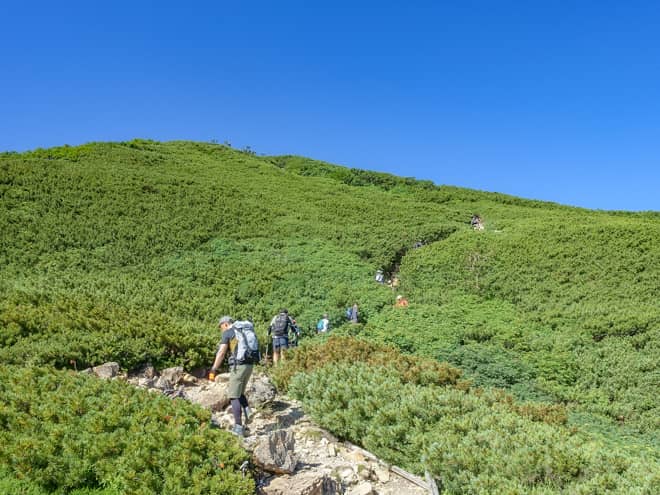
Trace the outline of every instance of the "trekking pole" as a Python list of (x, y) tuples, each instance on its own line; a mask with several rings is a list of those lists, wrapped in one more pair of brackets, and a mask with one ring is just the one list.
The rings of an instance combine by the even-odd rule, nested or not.
[(268, 364), (269, 355), (270, 339), (268, 339), (267, 344), (264, 361), (264, 365), (267, 366)]

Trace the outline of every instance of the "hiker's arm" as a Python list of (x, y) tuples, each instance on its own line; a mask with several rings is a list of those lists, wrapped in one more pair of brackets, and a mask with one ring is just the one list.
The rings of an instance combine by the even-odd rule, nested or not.
[(226, 354), (228, 348), (228, 344), (221, 344), (216, 355), (214, 362), (211, 368), (212, 371), (217, 371), (221, 365), (223, 361)]

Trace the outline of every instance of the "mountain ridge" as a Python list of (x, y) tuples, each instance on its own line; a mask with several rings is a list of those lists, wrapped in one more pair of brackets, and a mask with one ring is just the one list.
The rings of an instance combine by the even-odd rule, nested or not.
[[(299, 157), (264, 157), (212, 143), (133, 141), (0, 154), (1, 244), (0, 358), (11, 367), (2, 369), (6, 379), (26, 366), (68, 368), (118, 360), (127, 370), (149, 361), (160, 367), (180, 364), (189, 368), (209, 364), (216, 341), (214, 322), (224, 313), (253, 318), (262, 338), (271, 315), (285, 304), (305, 330), (310, 352), (328, 352), (332, 345), (313, 337), (316, 320), (327, 311), (336, 334), (395, 346), (400, 352), (423, 359), (446, 361), (462, 369), (475, 390), (505, 388), (515, 401), (554, 404), (567, 408), (569, 426), (589, 435), (602, 434), (626, 460), (636, 444), (646, 444), (642, 457), (653, 464), (658, 457), (657, 357), (660, 314), (656, 300), (660, 253), (660, 212), (612, 212), (585, 209), (446, 186), (381, 173), (346, 168)], [(295, 376), (294, 389), (304, 396), (302, 383), (332, 390), (342, 373), (331, 361), (322, 370), (288, 370)], [(403, 378), (392, 379), (414, 395), (459, 399), (465, 391), (428, 390)], [(386, 396), (391, 392), (368, 368), (352, 370)], [(378, 268), (399, 276), (397, 291), (373, 281)], [(345, 323), (344, 308), (358, 300), (362, 319), (357, 326)], [(468, 223), (475, 212), (484, 218), (485, 231), (474, 232)], [(398, 292), (411, 300), (405, 311), (392, 306)], [(465, 407), (482, 408), (481, 398), (465, 395)], [(330, 404), (317, 407), (314, 397), (303, 397), (322, 417)], [(542, 434), (533, 423), (523, 423), (531, 438)], [(633, 474), (632, 485), (652, 486), (658, 479), (638, 480)], [(438, 465), (434, 473), (448, 480), (455, 476)], [(516, 484), (519, 474), (511, 472), (499, 482)], [(559, 483), (541, 475), (539, 489)], [(381, 421), (366, 414), (359, 428)], [(580, 472), (602, 464), (585, 460)], [(565, 473), (565, 488), (578, 479)], [(558, 440), (569, 434), (555, 426)], [(376, 445), (387, 455), (392, 446)]]

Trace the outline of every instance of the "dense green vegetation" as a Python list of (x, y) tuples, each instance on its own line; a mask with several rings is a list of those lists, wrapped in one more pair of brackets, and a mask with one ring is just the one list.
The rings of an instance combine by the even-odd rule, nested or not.
[(310, 412), (321, 424), (345, 438), (358, 442), (379, 455), (419, 473), (427, 468), (449, 493), (533, 493), (538, 494), (563, 493), (597, 494), (612, 491), (620, 493), (654, 493), (660, 482), (658, 471), (650, 472), (642, 461), (629, 459), (607, 452), (599, 442), (589, 441), (567, 428), (560, 425), (538, 422), (523, 414), (526, 408), (512, 408), (508, 398), (495, 392), (471, 393), (434, 385), (420, 386), (400, 380), (387, 369), (355, 363), (347, 366), (330, 365), (309, 374), (296, 374), (290, 388), (291, 392), (305, 402)]
[(210, 428), (210, 413), (180, 400), (174, 401), (137, 389), (118, 381), (107, 383), (86, 375), (43, 368), (16, 368), (1, 366), (0, 371), (0, 391), (4, 400), (0, 411), (0, 462), (19, 479), (29, 481), (43, 491), (69, 491), (82, 488), (98, 494), (148, 493), (178, 494), (201, 493), (249, 494), (254, 490), (252, 479), (243, 478), (238, 468), (248, 457), (231, 434)]
[[(107, 478), (102, 439), (96, 456), (74, 468), (75, 456), (48, 454), (34, 464), (20, 459), (20, 442), (42, 442), (47, 452), (55, 452), (72, 429), (82, 438), (95, 426), (93, 396), (103, 395), (108, 403), (131, 403), (124, 428), (143, 422), (144, 410), (173, 407), (185, 423), (183, 443), (195, 441), (204, 419), (196, 409), (146, 398), (113, 384), (48, 370), (89, 366), (116, 359), (126, 370), (151, 360), (157, 367), (178, 364), (191, 368), (209, 364), (218, 338), (215, 320), (224, 313), (253, 318), (262, 337), (272, 315), (284, 305), (308, 331), (323, 312), (329, 312), (336, 333), (361, 336), (359, 340), (317, 342), (303, 347), (275, 377), (282, 388), (290, 387), (321, 422), (338, 433), (416, 471), (428, 466), (452, 493), (509, 493), (650, 493), (658, 491), (660, 404), (655, 395), (660, 388), (659, 351), (660, 214), (591, 211), (336, 166), (298, 157), (261, 157), (212, 143), (129, 141), (0, 154), (0, 362), (7, 363), (0, 374), (1, 389), (26, 398), (1, 405), (0, 435), (7, 439), (21, 425), (16, 441), (4, 441), (0, 456), (0, 488), (37, 492), (121, 490), (132, 482), (129, 474)], [(155, 462), (154, 474), (140, 486), (141, 493), (159, 493), (172, 477), (158, 463), (160, 459), (186, 470), (194, 460), (168, 458), (168, 425), (145, 458)], [(37, 404), (59, 400), (90, 405), (80, 420), (71, 415), (52, 422), (48, 410), (42, 426), (16, 419)], [(399, 270), (400, 291), (411, 300), (408, 309), (391, 307), (396, 293), (372, 280), (376, 269)], [(199, 453), (240, 458), (223, 440), (220, 450), (212, 451), (213, 431), (205, 429)], [(233, 490), (233, 460), (214, 482), (215, 491)], [(357, 300), (360, 306), (362, 324), (344, 326), (343, 309)], [(472, 212), (485, 218), (486, 231), (474, 233), (468, 225)], [(70, 469), (68, 479), (27, 474), (54, 471), (54, 465)], [(68, 392), (58, 400), (50, 388), (55, 381)], [(320, 400), (312, 390), (328, 390), (336, 400)], [(429, 409), (424, 425), (409, 419)], [(365, 411), (348, 422), (351, 406)], [(355, 356), (336, 348), (360, 348)], [(135, 462), (129, 454), (112, 462)], [(137, 432), (126, 443), (144, 441)], [(196, 485), (199, 493), (210, 493), (204, 485)], [(525, 468), (523, 458), (537, 459)], [(504, 397), (492, 387), (508, 390)]]

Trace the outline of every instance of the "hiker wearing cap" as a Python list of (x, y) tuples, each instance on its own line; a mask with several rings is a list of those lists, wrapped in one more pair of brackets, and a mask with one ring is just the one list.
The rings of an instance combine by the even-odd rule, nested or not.
[(285, 360), (285, 353), (289, 346), (289, 331), (292, 330), (297, 334), (298, 334), (297, 328), (289, 315), (287, 309), (282, 308), (278, 314), (274, 316), (270, 323), (268, 331), (269, 337), (272, 333), (273, 343), (273, 364), (276, 365), (280, 359), (283, 361)]
[[(229, 350), (229, 364), (230, 372), (227, 395), (230, 400), (235, 423), (231, 432), (239, 436), (244, 436), (243, 417), (244, 414), (246, 424), (252, 416), (245, 393), (246, 386), (253, 370), (253, 364), (258, 361), (258, 344), (252, 323), (248, 321), (236, 322), (229, 316), (223, 316), (219, 321), (219, 327), (223, 333), (209, 377), (213, 381), (217, 372)], [(253, 349), (256, 345), (257, 350), (255, 355)]]

